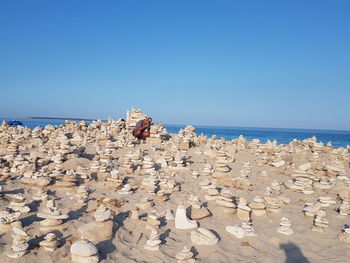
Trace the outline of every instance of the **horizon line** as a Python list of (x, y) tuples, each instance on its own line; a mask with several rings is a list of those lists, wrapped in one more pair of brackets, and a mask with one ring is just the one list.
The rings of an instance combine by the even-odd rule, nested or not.
[(267, 129), (288, 129), (293, 130), (291, 129), (298, 130), (311, 130), (330, 131), (339, 131), (350, 132), (350, 128), (349, 130), (343, 129), (334, 129), (316, 128), (300, 128), (282, 127), (271, 127), (253, 126), (239, 126), (221, 125), (213, 125), (195, 124), (186, 124), (188, 125), (182, 124), (171, 124), (167, 123), (166, 125), (164, 122), (164, 125), (179, 126), (183, 126), (183, 125), (187, 126), (190, 125), (194, 127), (194, 128), (199, 127), (207, 127), (226, 128), (242, 128)]
[[(196, 124), (176, 124), (166, 123), (161, 121), (159, 121), (165, 125), (174, 126), (183, 126), (185, 127), (189, 125), (194, 126), (194, 128), (196, 128), (195, 126), (199, 127), (206, 127), (227, 128), (247, 128), (260, 129), (258, 128), (265, 129), (285, 129), (304, 130), (310, 130), (331, 131), (339, 131), (350, 132), (350, 130), (349, 129), (345, 129), (313, 128), (302, 128), (280, 127), (273, 127), (251, 126), (242, 126), (222, 125), (218, 125)], [(61, 117), (49, 117), (45, 116), (43, 117), (29, 116), (27, 117), (16, 117), (19, 119), (37, 119), (58, 120), (66, 120), (93, 121), (97, 120), (106, 121), (109, 119), (101, 119), (97, 118), (93, 119), (89, 118), (79, 118), (69, 117), (65, 118)], [(120, 119), (125, 119), (123, 118), (117, 118)]]

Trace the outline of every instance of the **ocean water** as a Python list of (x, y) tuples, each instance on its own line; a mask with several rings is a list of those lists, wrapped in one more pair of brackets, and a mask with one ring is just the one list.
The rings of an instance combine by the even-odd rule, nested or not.
[[(341, 147), (345, 147), (350, 144), (350, 131), (327, 130), (305, 129), (270, 128), (233, 127), (203, 126), (194, 126), (198, 135), (202, 134), (209, 137), (215, 135), (219, 138), (224, 138), (227, 140), (231, 140), (236, 138), (241, 135), (242, 135), (249, 140), (256, 138), (260, 139), (260, 143), (264, 143), (268, 140), (275, 140), (280, 144), (286, 144), (294, 139), (301, 140), (315, 136), (317, 137), (317, 141), (325, 143), (331, 142), (335, 148)], [(64, 124), (64, 120), (36, 119), (19, 119), (24, 125), (30, 128), (33, 128), (37, 126), (44, 127), (49, 124), (57, 126), (58, 125)], [(187, 125), (176, 125), (166, 124), (164, 125), (168, 132), (173, 133), (177, 133), (180, 129), (185, 127)], [(0, 120), (13, 120), (9, 118), (0, 118)]]

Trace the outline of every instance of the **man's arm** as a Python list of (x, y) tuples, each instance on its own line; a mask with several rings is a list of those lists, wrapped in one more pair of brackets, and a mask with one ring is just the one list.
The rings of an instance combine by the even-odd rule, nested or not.
[(148, 130), (150, 130), (150, 124), (146, 124), (142, 121), (143, 122), (139, 121), (142, 123), (137, 123), (136, 127), (136, 131), (142, 132), (143, 131), (147, 129)]

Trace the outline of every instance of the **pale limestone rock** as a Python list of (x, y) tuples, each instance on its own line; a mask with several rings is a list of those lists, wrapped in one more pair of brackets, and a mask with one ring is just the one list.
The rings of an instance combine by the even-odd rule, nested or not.
[(245, 234), (245, 232), (243, 228), (242, 228), (238, 225), (234, 225), (232, 226), (228, 226), (226, 227), (226, 231), (237, 238), (240, 239), (244, 238)]
[(191, 240), (193, 244), (198, 245), (212, 246), (216, 244), (219, 240), (218, 238), (214, 233), (207, 229), (200, 227), (199, 228), (191, 232)]
[(180, 229), (186, 229), (197, 228), (198, 224), (197, 222), (189, 219), (186, 215), (186, 209), (183, 205), (179, 205), (177, 208), (175, 216), (175, 228)]
[(70, 248), (70, 252), (72, 257), (72, 262), (75, 263), (95, 263), (99, 262), (98, 251), (96, 247), (92, 242), (84, 240), (82, 240), (74, 242)]
[(285, 161), (283, 160), (275, 162), (274, 162), (271, 164), (275, 167), (279, 168), (285, 165)]

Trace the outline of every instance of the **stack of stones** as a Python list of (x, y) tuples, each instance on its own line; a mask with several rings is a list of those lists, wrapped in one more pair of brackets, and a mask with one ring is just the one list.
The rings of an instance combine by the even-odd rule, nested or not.
[(280, 225), (277, 230), (280, 234), (288, 235), (292, 235), (294, 232), (291, 228), (291, 223), (288, 218), (284, 217), (282, 217), (280, 221)]
[(134, 128), (139, 120), (144, 119), (148, 116), (145, 114), (139, 109), (132, 108), (132, 109), (127, 111), (126, 118), (126, 122), (127, 126), (131, 131)]
[(328, 222), (326, 218), (326, 212), (323, 210), (318, 210), (314, 219), (313, 228), (312, 226), (311, 231), (324, 232), (328, 230)]
[(8, 195), (11, 199), (11, 201), (9, 205), (9, 208), (15, 211), (20, 211), (18, 212), (25, 213), (30, 212), (30, 208), (26, 205), (24, 196), (21, 194), (10, 194), (12, 195)]
[(207, 191), (207, 194), (205, 194), (205, 199), (209, 201), (214, 201), (218, 199), (219, 197), (219, 190), (218, 192), (217, 188), (215, 184), (211, 184), (213, 185), (210, 185)]
[(37, 217), (45, 219), (42, 221), (40, 221), (40, 226), (41, 224), (40, 230), (44, 231), (48, 231), (59, 228), (63, 221), (61, 220), (69, 218), (68, 217), (68, 215), (62, 215), (61, 213), (55, 205), (55, 204), (54, 200), (50, 200), (47, 202), (46, 209), (42, 212), (37, 214)]
[(52, 252), (56, 250), (58, 246), (58, 243), (56, 235), (53, 233), (49, 233), (45, 235), (44, 240), (39, 243), (40, 247), (47, 251)]
[(11, 230), (11, 227), (12, 223), (17, 222), (18, 218), (21, 216), (21, 212), (15, 212), (8, 208), (0, 212), (0, 233), (5, 233)]
[(243, 235), (248, 236), (257, 236), (253, 227), (252, 221), (247, 221), (245, 222), (246, 221), (242, 222), (241, 227), (244, 231), (245, 234)]
[(343, 228), (341, 233), (338, 235), (338, 239), (341, 241), (348, 243), (350, 243), (350, 226), (346, 224)]
[(280, 191), (281, 190), (279, 181), (277, 180), (273, 180), (270, 187), (272, 191), (276, 192), (278, 194)]
[(219, 208), (221, 214), (226, 215), (231, 215), (236, 212), (235, 207), (236, 209), (236, 205), (233, 201), (233, 198), (231, 193), (230, 191), (226, 189), (222, 189), (219, 196), (215, 201)]
[(201, 189), (205, 189), (205, 190), (209, 189), (210, 183), (211, 185), (211, 180), (207, 178), (201, 178), (198, 183)]
[(193, 257), (193, 253), (185, 246), (183, 250), (176, 254), (175, 258), (177, 259), (177, 263), (194, 263), (195, 261), (195, 259)]
[(59, 178), (63, 177), (64, 173), (63, 175), (63, 169), (62, 165), (58, 164), (56, 165), (55, 165), (54, 169), (50, 175), (49, 173), (49, 177), (52, 178)]
[(283, 203), (281, 200), (275, 197), (268, 196), (264, 196), (264, 200), (266, 201), (267, 205), (267, 211), (273, 213), (280, 213), (281, 211), (281, 207)]
[(209, 162), (205, 163), (204, 170), (203, 168), (202, 173), (204, 176), (208, 176), (212, 174), (213, 170), (213, 166), (209, 163), (207, 163)]
[(308, 217), (314, 218), (316, 215), (316, 214), (321, 208), (322, 207), (320, 203), (318, 202), (314, 203), (316, 204), (310, 203), (306, 203), (304, 208), (303, 209), (304, 215)]
[(126, 157), (124, 160), (124, 162), (122, 166), (123, 171), (128, 174), (132, 174), (134, 172), (134, 168), (133, 163), (130, 157)]
[(130, 194), (132, 193), (132, 189), (130, 184), (129, 183), (125, 183), (127, 184), (124, 184), (122, 189), (119, 191), (118, 190), (118, 194), (127, 195), (125, 194)]
[(158, 184), (158, 180), (156, 176), (150, 176), (146, 177), (142, 180), (140, 188), (142, 190), (147, 190), (149, 194), (155, 194), (156, 191), (158, 187), (157, 184)]
[(151, 232), (149, 239), (146, 242), (144, 246), (144, 249), (152, 251), (159, 250), (161, 242), (160, 238), (159, 240), (159, 235), (157, 229), (152, 227)]
[(93, 173), (97, 173), (99, 171), (101, 164), (99, 160), (99, 159), (98, 155), (96, 158), (95, 156), (90, 167), (90, 172)]
[(162, 190), (165, 192), (163, 193), (168, 193), (170, 194), (176, 191), (179, 191), (179, 184), (171, 178), (167, 177), (161, 177), (160, 176), (158, 185), (161, 191)]
[(227, 164), (227, 157), (225, 152), (221, 151), (217, 151), (216, 153), (215, 170), (212, 176), (216, 178), (221, 178), (226, 176), (230, 171), (230, 169)]
[(325, 208), (335, 204), (337, 203), (333, 200), (332, 201), (332, 197), (326, 196), (328, 197), (319, 197), (318, 201), (321, 205), (321, 207)]
[(248, 222), (246, 221), (250, 221), (251, 208), (248, 206), (247, 205), (247, 201), (243, 198), (239, 198), (237, 209), (237, 216), (239, 219)]
[(12, 237), (13, 238), (12, 249), (13, 253), (8, 254), (7, 256), (10, 258), (15, 259), (21, 257), (27, 253), (28, 251), (29, 245), (27, 242), (29, 238), (28, 234), (26, 232), (19, 228), (15, 227), (12, 228), (13, 232)]
[(299, 171), (300, 172), (295, 173), (291, 175), (294, 179), (292, 180), (288, 180), (285, 182), (285, 186), (290, 189), (299, 191), (303, 193), (304, 194), (311, 194), (314, 192), (313, 189), (313, 180), (317, 180), (316, 179), (314, 175), (304, 173)]
[(79, 207), (79, 208), (84, 206), (87, 205), (88, 200), (89, 196), (89, 192), (85, 189), (85, 185), (80, 185), (76, 191), (76, 197), (78, 198), (76, 206)]
[(107, 179), (105, 178), (109, 177), (110, 168), (109, 165), (109, 161), (102, 161), (102, 158), (101, 160), (101, 164), (99, 169), (97, 173), (98, 177), (102, 179)]
[(71, 257), (73, 263), (98, 263), (99, 261), (98, 251), (96, 247), (92, 242), (85, 240), (80, 240), (82, 241), (77, 241), (73, 243), (70, 249)]
[(335, 183), (335, 178), (331, 178), (324, 176), (323, 176), (318, 179), (320, 180), (315, 181), (313, 184), (314, 187), (320, 189), (330, 189)]
[(6, 153), (7, 155), (11, 155), (13, 156), (17, 154), (18, 154), (18, 152), (19, 142), (15, 140), (12, 140), (8, 146), (7, 145)]
[(350, 215), (349, 195), (347, 191), (342, 191), (338, 194), (341, 201), (340, 207), (337, 210), (340, 215), (341, 216), (345, 216)]
[(166, 166), (170, 166), (172, 163), (174, 159), (170, 152), (166, 151), (164, 154), (164, 159), (166, 163)]
[(196, 196), (190, 195), (188, 202), (191, 206), (191, 218), (194, 220), (199, 220), (208, 217), (210, 214), (209, 210), (207, 208), (203, 207), (198, 197), (199, 196)]
[(252, 201), (249, 203), (249, 207), (250, 207), (252, 211), (252, 215), (259, 216), (266, 216), (267, 214), (266, 210), (266, 206), (263, 198), (259, 196), (255, 196)]
[(38, 188), (36, 192), (33, 196), (33, 200), (38, 201), (43, 201), (48, 199), (48, 194), (46, 190)]
[(148, 156), (145, 156), (142, 163), (142, 171), (146, 174), (151, 175), (155, 173), (155, 164), (153, 160)]
[(115, 224), (111, 219), (112, 215), (112, 211), (104, 205), (102, 205), (95, 211), (94, 216), (95, 221), (90, 223), (85, 224), (78, 228), (78, 232), (86, 239), (94, 242), (98, 242), (112, 238), (113, 232), (114, 226), (115, 228)]
[(67, 170), (65, 175), (60, 180), (56, 181), (55, 186), (58, 187), (60, 188), (58, 189), (67, 190), (72, 189), (77, 183), (77, 179), (74, 171), (72, 170)]
[(111, 185), (112, 186), (116, 188), (117, 188), (122, 185), (123, 181), (123, 179), (121, 179), (119, 175), (119, 171), (117, 170), (112, 170), (110, 173), (110, 177), (107, 178), (107, 180)]
[(83, 179), (85, 182), (90, 180), (90, 176), (89, 176), (86, 168), (82, 166), (78, 165), (80, 166), (77, 166), (77, 175), (79, 175), (81, 179)]
[[(156, 210), (152, 210), (147, 216), (144, 222), (146, 223), (146, 228), (149, 229), (155, 228), (158, 229), (161, 223), (161, 222), (157, 214), (157, 212)], [(152, 233), (151, 234), (152, 236)]]
[(174, 158), (173, 164), (175, 165), (174, 168), (178, 168), (180, 169), (185, 167), (185, 165), (184, 156), (183, 156), (179, 153), (177, 153)]

